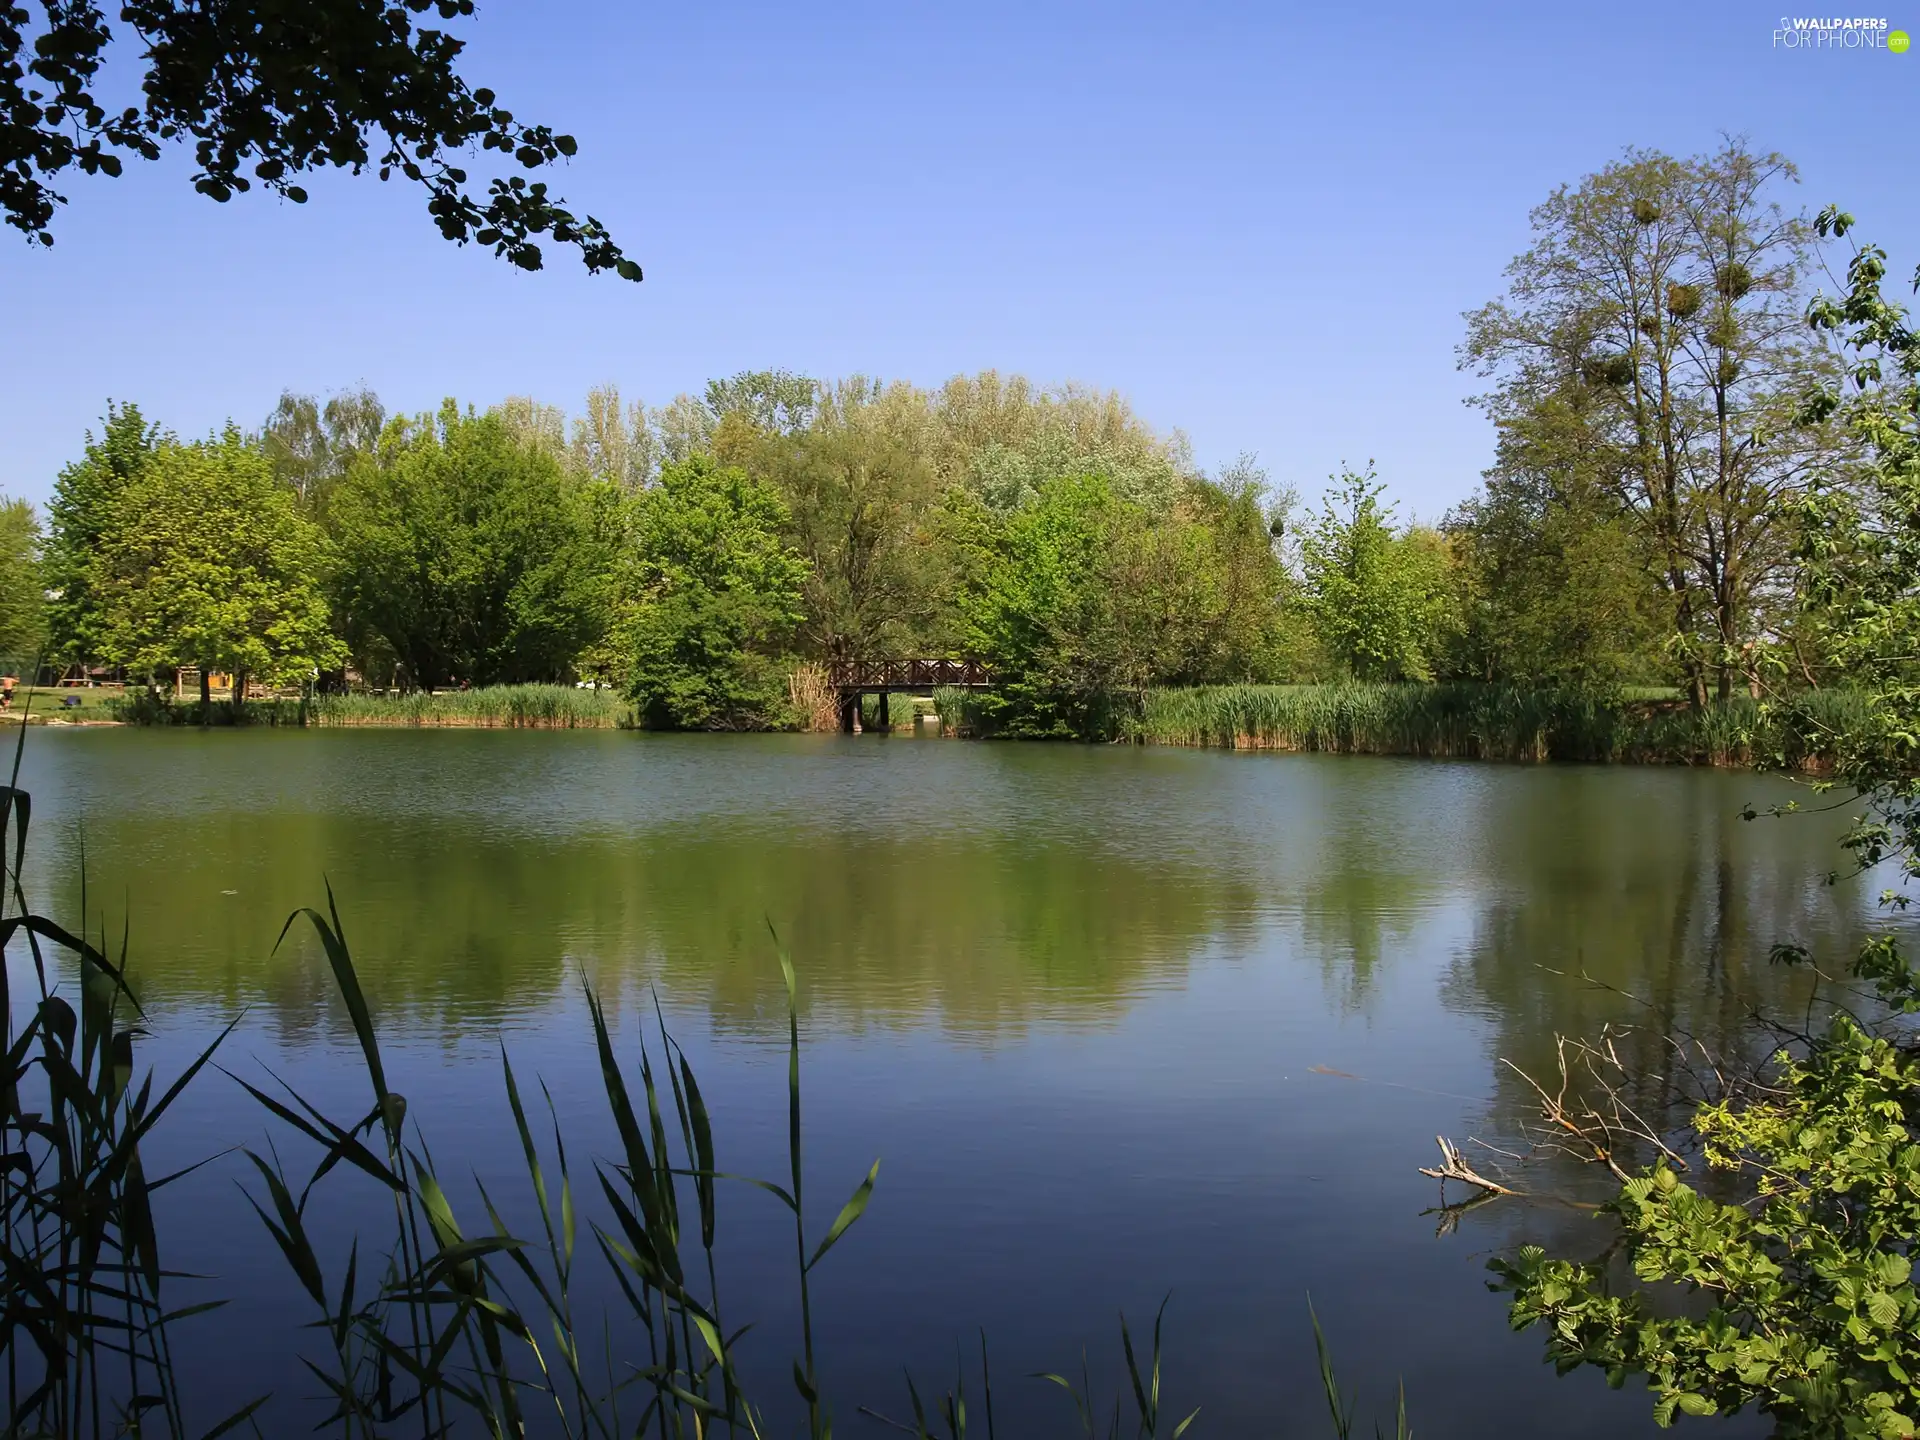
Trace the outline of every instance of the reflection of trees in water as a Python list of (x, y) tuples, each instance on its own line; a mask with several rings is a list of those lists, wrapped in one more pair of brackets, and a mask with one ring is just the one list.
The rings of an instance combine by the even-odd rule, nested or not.
[[(1718, 1057), (1749, 1056), (1767, 1045), (1752, 1017), (1802, 1014), (1814, 993), (1811, 976), (1770, 964), (1770, 949), (1781, 940), (1809, 943), (1823, 956), (1849, 955), (1864, 934), (1866, 893), (1858, 886), (1824, 883), (1835, 856), (1833, 825), (1811, 817), (1742, 821), (1729, 785), (1676, 786), (1654, 825), (1644, 810), (1622, 811), (1596, 786), (1568, 786), (1551, 814), (1528, 808), (1510, 811), (1493, 831), (1491, 862), (1503, 882), (1479, 909), (1473, 940), (1455, 961), (1443, 991), (1450, 1009), (1488, 1017), (1490, 1059), (1509, 1061), (1546, 1083), (1556, 1076), (1555, 1035), (1594, 1038), (1605, 1024), (1632, 1026), (1616, 1044), (1628, 1075), (1627, 1097), (1645, 1116), (1674, 1116), (1691, 1096), (1668, 1036), (1688, 1034)], [(1535, 1111), (1533, 1092), (1503, 1064), (1494, 1064), (1488, 1133), (1510, 1135)], [(1559, 1177), (1570, 1186), (1582, 1184), (1569, 1170)]]
[[(743, 823), (668, 826), (631, 835), (481, 836), (446, 825), (310, 815), (249, 817), (245, 828), (152, 850), (111, 822), (92, 826), (92, 895), (130, 895), (136, 980), (150, 1003), (228, 1009), (263, 1000), (288, 1038), (339, 1025), (324, 965), (304, 926), (296, 926), (279, 956), (267, 955), (287, 913), (324, 899), (323, 873), (337, 893), (348, 937), (372, 996), (439, 1033), (456, 1033), (564, 1000), (583, 966), (616, 1007), (656, 980), (670, 1004), (703, 1003), (720, 1023), (761, 1028), (785, 1012), (770, 922), (806, 974), (806, 1004), (850, 1027), (937, 1019), (955, 1033), (1007, 1034), (1034, 1018), (1113, 1017), (1143, 985), (1182, 975), (1191, 955), (1254, 905), (1249, 883), (1178, 860), (1150, 864), (1081, 835), (880, 836), (867, 832), (769, 830)], [(66, 913), (78, 907), (77, 884), (69, 880), (54, 898)]]

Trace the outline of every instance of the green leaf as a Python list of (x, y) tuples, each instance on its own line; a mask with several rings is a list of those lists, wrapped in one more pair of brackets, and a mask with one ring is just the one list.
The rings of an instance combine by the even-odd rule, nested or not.
[(880, 1161), (876, 1159), (865, 1178), (841, 1210), (826, 1235), (806, 1264), (810, 1271), (828, 1251), (863, 1214), (870, 1200), (877, 1177)]

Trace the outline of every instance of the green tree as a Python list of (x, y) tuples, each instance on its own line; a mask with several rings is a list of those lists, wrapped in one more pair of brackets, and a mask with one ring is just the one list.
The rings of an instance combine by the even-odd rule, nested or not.
[(1812, 235), (1773, 198), (1796, 174), (1781, 156), (1753, 154), (1736, 142), (1717, 154), (1683, 160), (1640, 150), (1548, 198), (1532, 215), (1536, 243), (1509, 266), (1508, 296), (1471, 315), (1461, 363), (1497, 380), (1482, 404), (1498, 425), (1528, 429), (1527, 445), (1558, 444), (1562, 452), (1542, 473), (1565, 473), (1582, 486), (1605, 486), (1619, 513), (1638, 529), (1664, 591), (1673, 663), (1699, 705), (1712, 687), (1724, 698), (1789, 612), (1793, 502), (1832, 452), (1828, 434), (1794, 424), (1800, 395), (1825, 367), (1801, 320)]
[(0, 496), (0, 654), (16, 665), (34, 663), (42, 652), (46, 637), (44, 590), (40, 559), (40, 530), (31, 504), (20, 500)]
[(630, 663), (630, 690), (647, 725), (662, 728), (733, 730), (766, 728), (782, 721), (787, 705), (785, 686), (807, 572), (806, 561), (782, 539), (790, 519), (776, 489), (744, 471), (698, 455), (664, 467), (658, 483), (639, 497), (635, 526), (635, 594), (621, 631)]
[(82, 459), (63, 468), (56, 479), (48, 511), (48, 533), (43, 556), (43, 577), (48, 595), (47, 611), (49, 658), (63, 664), (103, 659), (100, 604), (94, 588), (94, 562), (106, 537), (109, 519), (122, 491), (143, 472), (163, 438), (160, 429), (147, 423), (136, 405), (109, 403), (100, 437), (88, 432)]
[(262, 432), (264, 448), (278, 478), (295, 491), (304, 504), (316, 504), (357, 454), (373, 452), (386, 421), (384, 405), (365, 386), (330, 396), (323, 404), (311, 396), (285, 391)]
[[(1897, 856), (1909, 880), (1920, 879), (1920, 660), (1913, 640), (1920, 635), (1920, 335), (1904, 308), (1882, 297), (1887, 255), (1877, 246), (1863, 245), (1851, 257), (1845, 296), (1818, 298), (1809, 311), (1815, 329), (1838, 340), (1848, 384), (1814, 391), (1808, 401), (1808, 423), (1839, 423), (1852, 440), (1859, 463), (1839, 465), (1808, 494), (1801, 510), (1802, 599), (1811, 619), (1807, 638), (1826, 668), (1846, 676), (1868, 695), (1868, 713), (1856, 733), (1842, 737), (1832, 783), (1867, 797), (1871, 806), (1847, 839), (1863, 866)], [(1817, 221), (1822, 231), (1845, 237), (1853, 218), (1829, 207)]]
[[(131, 0), (117, 8), (118, 27), (96, 0), (43, 0), (39, 23), (26, 5), (0, 6), (0, 216), (27, 236), (51, 246), (54, 211), (66, 198), (52, 187), (67, 170), (117, 177), (126, 158), (159, 159), (163, 141), (192, 140), (195, 149), (194, 189), (220, 203), (256, 184), (296, 204), (308, 198), (298, 178), (331, 167), (401, 176), (427, 189), (429, 216), (446, 239), (487, 245), (525, 270), (542, 267), (541, 236), (578, 248), (590, 272), (611, 269), (636, 282), (642, 275), (596, 219), (578, 217), (549, 195), (546, 184), (515, 173), (490, 179), (484, 199), (475, 195), (465, 166), (471, 146), (535, 171), (576, 153), (574, 138), (519, 121), (485, 88), (470, 88), (453, 68), (465, 45), (441, 28), (414, 28), (427, 0), (311, 0), (292, 6), (244, 0), (212, 6), (180, 0)], [(111, 111), (94, 90), (108, 47), (129, 38), (139, 47), (138, 103)], [(474, 14), (474, 0), (439, 0), (442, 18)]]
[(822, 389), (808, 427), (795, 435), (756, 428), (757, 440), (743, 445), (728, 439), (729, 453), (741, 452), (747, 468), (776, 484), (788, 509), (788, 535), (808, 564), (800, 642), (808, 655), (829, 659), (944, 652), (952, 641), (942, 632), (944, 559), (937, 530), (942, 492), (920, 445), (924, 408), (910, 386), (886, 386), (856, 378)]
[[(1664, 1163), (1629, 1179), (1610, 1206), (1636, 1285), (1619, 1285), (1613, 1264), (1568, 1262), (1532, 1246), (1493, 1264), (1518, 1326), (1541, 1326), (1550, 1358), (1563, 1370), (1592, 1364), (1616, 1382), (1642, 1374), (1655, 1394), (1655, 1419), (1759, 1409), (1786, 1440), (1836, 1436), (1905, 1440), (1920, 1431), (1920, 1302), (1911, 1265), (1920, 1224), (1920, 1048), (1911, 1021), (1920, 1011), (1920, 979), (1889, 932), (1869, 940), (1851, 967), (1876, 1002), (1793, 1041), (1766, 1068), (1693, 1116), (1714, 1183), (1686, 1184)], [(1821, 738), (1841, 756), (1828, 787), (1851, 789), (1868, 807), (1847, 841), (1863, 865), (1892, 859), (1909, 882), (1920, 874), (1920, 681), (1912, 646), (1920, 627), (1920, 340), (1903, 309), (1882, 297), (1885, 252), (1866, 245), (1853, 254), (1845, 297), (1816, 299), (1809, 313), (1814, 328), (1839, 339), (1850, 388), (1822, 387), (1807, 399), (1807, 424), (1839, 423), (1857, 446), (1858, 466), (1842, 458), (1799, 506), (1803, 592), (1813, 642), (1869, 691), (1865, 718), (1847, 734)], [(1829, 209), (1819, 229), (1844, 237), (1852, 219)], [(1806, 953), (1787, 945), (1775, 958), (1803, 964)], [(1676, 1315), (1675, 1288), (1692, 1300)], [(1896, 890), (1886, 898), (1903, 907), (1911, 896)]]
[(1164, 438), (1142, 422), (1120, 394), (1070, 384), (1046, 390), (1021, 377), (987, 371), (974, 376), (956, 376), (928, 398), (926, 452), (943, 484), (965, 488), (996, 512), (1007, 513), (1028, 502), (1047, 481), (1095, 474), (1107, 478), (1117, 496), (1156, 512), (1170, 509), (1180, 497), (1182, 481), (1194, 472), (1185, 440), (1178, 432)]
[(981, 701), (982, 717), (997, 733), (1037, 737), (1099, 737), (1116, 732), (1149, 686), (1245, 678), (1262, 629), (1275, 613), (1276, 565), (1249, 564), (1244, 545), (1257, 527), (1263, 552), (1267, 535), (1248, 499), (1216, 494), (1158, 515), (1139, 502), (1120, 497), (1109, 477), (1089, 474), (1046, 481), (1028, 503), (1005, 515), (963, 492), (949, 501), (962, 584), (962, 618), (968, 649), (993, 664), (997, 685)]
[(391, 424), (375, 455), (358, 454), (331, 494), (325, 515), (338, 555), (334, 597), (347, 638), (367, 664), (389, 655), (402, 683), (433, 690), (456, 680), (479, 684), (564, 679), (607, 624), (613, 559), (597, 526), (594, 487), (570, 477), (552, 448), (518, 440), (501, 415), (464, 413), (449, 399), (437, 415)]
[(1652, 680), (1668, 670), (1660, 649), (1671, 628), (1656, 549), (1606, 480), (1604, 455), (1596, 455), (1585, 410), (1593, 402), (1585, 386), (1570, 386), (1565, 393), (1502, 425), (1495, 466), (1487, 472), (1480, 494), (1453, 510), (1444, 524), (1457, 558), (1463, 620), (1460, 673), (1487, 680), (1606, 689), (1634, 680)]
[(1344, 470), (1301, 540), (1301, 559), (1308, 606), (1326, 654), (1349, 674), (1364, 680), (1429, 680), (1453, 640), (1446, 542), (1432, 531), (1399, 532), (1393, 525), (1394, 506), (1381, 503), (1383, 489), (1370, 464), (1365, 474)]
[(233, 672), (236, 708), (250, 676), (277, 685), (302, 682), (338, 661), (342, 647), (333, 634), (320, 578), (326, 571), (326, 544), (317, 526), (300, 514), (293, 495), (278, 484), (264, 455), (231, 427), (220, 438), (188, 445), (165, 440), (116, 495), (92, 567), (91, 581), (99, 607), (101, 657), (148, 676), (179, 666), (198, 665), (204, 680), (212, 669)]

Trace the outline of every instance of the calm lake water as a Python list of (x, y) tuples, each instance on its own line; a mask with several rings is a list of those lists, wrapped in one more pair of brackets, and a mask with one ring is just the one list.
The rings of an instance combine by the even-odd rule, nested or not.
[[(1194, 1435), (1323, 1436), (1307, 1295), (1370, 1425), (1402, 1379), (1421, 1436), (1653, 1434), (1645, 1395), (1584, 1375), (1557, 1381), (1485, 1286), (1487, 1255), (1528, 1237), (1587, 1254), (1605, 1247), (1603, 1224), (1563, 1203), (1496, 1202), (1436, 1236), (1433, 1136), (1511, 1137), (1526, 1098), (1502, 1060), (1547, 1066), (1556, 1032), (1586, 1033), (1641, 1012), (1579, 972), (1644, 998), (1711, 1043), (1735, 1037), (1753, 1005), (1792, 1003), (1797, 979), (1766, 964), (1769, 945), (1790, 938), (1844, 956), (1873, 914), (1869, 887), (1823, 883), (1837, 859), (1832, 818), (1743, 822), (1740, 807), (1791, 798), (1786, 782), (1741, 774), (843, 738), (480, 732), (156, 733), (34, 732), (24, 767), (36, 808), (29, 891), (42, 911), (77, 920), (83, 855), (93, 927), (128, 928), (134, 973), (156, 1033), (144, 1054), (166, 1074), (237, 1013), (225, 1064), (251, 1079), (273, 1071), (342, 1117), (365, 1109), (350, 1030), (304, 935), (273, 951), (286, 915), (334, 890), (403, 1090), (445, 1176), (475, 1174), (519, 1197), (497, 1050), (549, 1083), (572, 1133), (576, 1164), (614, 1152), (580, 994), (583, 974), (609, 999), (630, 1052), (654, 992), (715, 1110), (721, 1168), (779, 1177), (784, 1163), (784, 1007), (770, 924), (790, 946), (801, 975), (810, 1180), (821, 1227), (877, 1155), (883, 1163), (873, 1208), (816, 1275), (815, 1307), (841, 1434), (884, 1433), (854, 1408), (906, 1409), (902, 1366), (936, 1389), (985, 1328), (1005, 1433), (1063, 1432), (1068, 1402), (1026, 1373), (1091, 1363), (1098, 1387), (1114, 1383), (1120, 1310), (1144, 1324), (1166, 1293), (1168, 1408), (1203, 1407)], [(242, 1165), (227, 1156), (178, 1187), (161, 1215), (172, 1265), (206, 1273), (234, 1305), (184, 1327), (176, 1342), (205, 1416), (270, 1387), (283, 1407), (269, 1433), (304, 1431), (316, 1386), (289, 1358), (307, 1310), (237, 1189)], [(724, 1206), (733, 1319), (764, 1322), (744, 1344), (776, 1414), (790, 1402), (791, 1238), (770, 1200), (742, 1191)], [(210, 1075), (172, 1120), (149, 1172), (266, 1137), (264, 1118), (229, 1079)], [(1592, 1199), (1604, 1176), (1540, 1168), (1529, 1186)]]

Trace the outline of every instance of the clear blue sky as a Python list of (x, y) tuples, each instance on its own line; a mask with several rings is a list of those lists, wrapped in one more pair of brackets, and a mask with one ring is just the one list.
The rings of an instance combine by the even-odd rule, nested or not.
[[(301, 208), (255, 194), (220, 206), (189, 192), (181, 157), (109, 181), (73, 176), (50, 253), (0, 234), (0, 489), (39, 501), (109, 397), (132, 400), (182, 435), (263, 419), (284, 387), (323, 392), (364, 379), (398, 410), (527, 393), (573, 408), (596, 382), (656, 404), (743, 368), (785, 367), (828, 378), (856, 371), (929, 383), (985, 367), (1120, 388), (1157, 427), (1182, 427), (1209, 468), (1245, 450), (1310, 495), (1339, 461), (1372, 458), (1409, 510), (1431, 518), (1473, 488), (1491, 445), (1453, 360), (1462, 311), (1493, 297), (1539, 199), (1636, 144), (1691, 154), (1734, 131), (1799, 163), (1807, 207), (1842, 200), (1908, 276), (1920, 254), (1920, 53), (1779, 53), (1771, 42), (1783, 4), (1573, 6), (975, 3), (663, 4), (653, 0), (482, 0), (464, 70), (521, 114), (576, 134), (582, 148), (555, 188), (606, 221), (647, 270), (644, 285), (588, 277), (563, 255), (537, 276), (439, 240), (411, 187), (332, 178)], [(1892, 25), (1920, 34), (1920, 0), (1887, 0)]]

